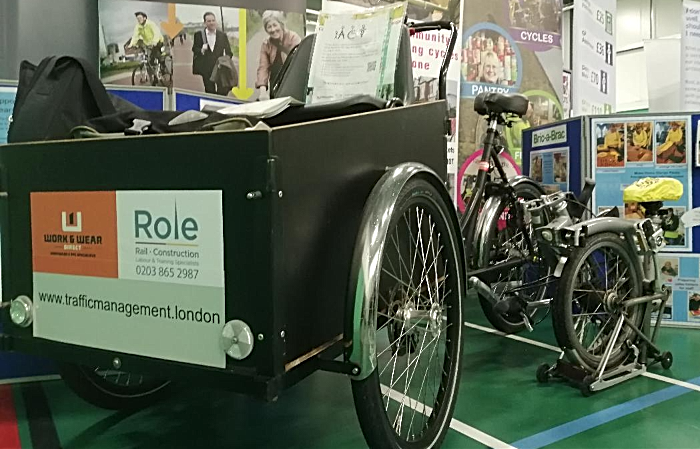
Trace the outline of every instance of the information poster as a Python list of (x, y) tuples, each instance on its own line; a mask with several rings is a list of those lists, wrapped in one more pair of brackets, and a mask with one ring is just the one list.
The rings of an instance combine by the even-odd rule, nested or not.
[(534, 180), (542, 185), (547, 193), (553, 193), (559, 191), (569, 191), (569, 177), (570, 173), (569, 154), (569, 147), (542, 150), (533, 150), (530, 154), (530, 175)]
[(14, 87), (0, 86), (0, 145), (7, 143), (7, 138), (9, 129), (10, 121), (13, 111), (17, 89)]
[(105, 191), (99, 192), (44, 192), (31, 194), (31, 217), (35, 312), (33, 331), (35, 337), (138, 355), (220, 368), (225, 367), (225, 356), (218, 343), (225, 320), (222, 191)]
[(393, 5), (375, 8), (360, 12), (333, 13), (323, 12), (319, 15), (316, 35), (309, 73), (309, 94), (308, 103), (319, 103), (338, 100), (361, 94), (370, 95), (388, 100), (393, 97), (394, 83), (401, 28), (404, 21), (406, 11), (405, 4), (398, 3)]
[(700, 255), (692, 255), (665, 253), (659, 253), (658, 258), (659, 276), (663, 283), (672, 290), (672, 295), (665, 307), (662, 316), (663, 321), (700, 327)]
[(608, 114), (615, 112), (616, 108), (615, 53), (615, 36), (614, 29), (616, 6), (616, 0), (577, 0), (574, 4), (574, 29), (572, 38), (573, 46), (577, 50), (573, 54), (573, 115)]
[(683, 29), (681, 33), (681, 99), (683, 111), (695, 111), (700, 110), (700, 2), (695, 1), (683, 0)]
[[(305, 17), (306, 2), (302, 0), (287, 0), (280, 2), (265, 0), (236, 0), (236, 7), (228, 7), (232, 2), (222, 0), (219, 5), (216, 0), (204, 2), (192, 0), (192, 4), (186, 0), (174, 4), (164, 0), (99, 0), (100, 74), (103, 83), (136, 86), (150, 85), (172, 87), (211, 94), (223, 95), (246, 101), (269, 97), (269, 88), (292, 49), (301, 42), (306, 30)], [(220, 57), (231, 57), (225, 64), (219, 65)]]
[[(435, 100), (439, 94), (439, 76), (442, 63), (447, 54), (450, 35), (448, 31), (433, 31), (429, 32), (414, 33), (411, 37), (411, 52), (413, 68), (413, 82), (415, 90), (415, 98), (417, 103)], [(461, 39), (458, 38), (451, 58), (447, 76), (447, 99), (452, 132), (447, 141), (448, 181), (448, 188), (455, 198), (459, 197), (460, 185), (458, 181), (459, 156), (458, 158), (459, 127), (460, 69)], [(421, 6), (409, 3), (407, 9), (407, 16), (409, 20), (417, 22), (435, 20), (450, 20), (460, 28), (461, 0), (432, 0), (426, 2)], [(340, 0), (334, 1), (324, 0), (322, 9), (329, 12), (358, 11), (365, 9), (369, 6), (366, 0)]]
[(669, 251), (692, 251), (692, 232), (682, 224), (680, 217), (692, 208), (691, 153), (687, 151), (691, 144), (691, 125), (688, 117), (659, 116), (633, 117), (616, 116), (612, 118), (598, 118), (592, 120), (591, 154), (596, 155), (594, 163), (594, 172), (596, 183), (594, 198), (594, 213), (612, 207), (619, 207), (622, 216), (632, 219), (644, 219), (644, 212), (639, 204), (623, 202), (623, 189), (641, 178), (652, 177), (667, 177), (679, 180), (683, 184), (684, 192), (679, 201), (666, 201), (661, 214), (665, 240)]
[(515, 120), (514, 125), (503, 129), (508, 151), (519, 166), (522, 161), (522, 131), (530, 127), (544, 125), (565, 118), (561, 103), (563, 65), (561, 47), (561, 26), (562, 0), (470, 0), (463, 3), (462, 23), (465, 30), (462, 35), (460, 126), (460, 165), (481, 146), (486, 129), (486, 122), (473, 111), (474, 99), (480, 92), (522, 93), (530, 99), (531, 106), (522, 120)]

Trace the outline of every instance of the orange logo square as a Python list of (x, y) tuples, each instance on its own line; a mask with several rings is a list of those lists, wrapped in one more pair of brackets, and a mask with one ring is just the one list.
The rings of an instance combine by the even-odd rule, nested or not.
[(118, 278), (118, 258), (116, 200), (116, 192), (33, 192), (31, 196), (31, 213), (33, 268), (34, 272), (113, 278)]

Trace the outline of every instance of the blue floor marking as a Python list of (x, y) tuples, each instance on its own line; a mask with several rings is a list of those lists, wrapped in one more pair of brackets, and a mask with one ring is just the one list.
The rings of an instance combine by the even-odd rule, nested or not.
[[(657, 404), (694, 391), (680, 386), (673, 386), (609, 408), (561, 425), (520, 440), (510, 444), (518, 449), (538, 449), (591, 429)], [(687, 381), (696, 385), (700, 385), (700, 377)]]

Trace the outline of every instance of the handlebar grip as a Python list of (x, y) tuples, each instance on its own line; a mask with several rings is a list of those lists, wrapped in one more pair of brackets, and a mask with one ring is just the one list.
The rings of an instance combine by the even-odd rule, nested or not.
[(585, 184), (577, 200), (580, 203), (585, 206), (587, 206), (591, 199), (596, 183), (593, 179), (587, 178), (584, 180)]

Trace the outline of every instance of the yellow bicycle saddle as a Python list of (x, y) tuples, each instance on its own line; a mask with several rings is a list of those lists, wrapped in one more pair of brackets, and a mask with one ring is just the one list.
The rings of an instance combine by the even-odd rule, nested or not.
[(635, 182), (624, 189), (623, 196), (624, 203), (636, 203), (666, 201), (676, 201), (680, 199), (683, 194), (683, 184), (676, 179), (670, 178), (644, 178)]

